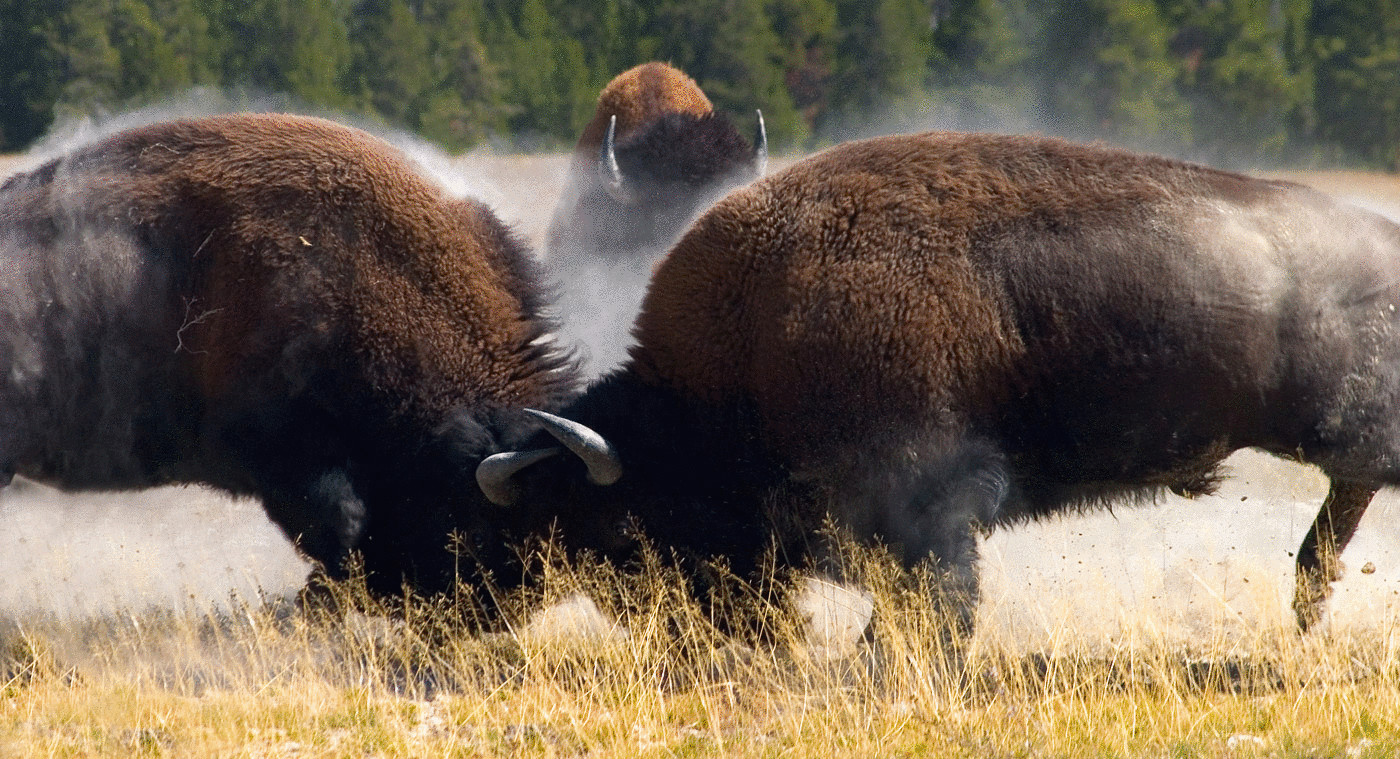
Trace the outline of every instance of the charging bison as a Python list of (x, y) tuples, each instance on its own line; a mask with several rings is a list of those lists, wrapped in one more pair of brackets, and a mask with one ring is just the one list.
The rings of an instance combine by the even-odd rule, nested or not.
[(703, 208), (728, 189), (761, 174), (766, 166), (767, 147), (761, 112), (754, 144), (750, 145), (726, 118), (713, 112), (710, 101), (691, 78), (664, 63), (654, 62), (637, 66), (617, 76), (601, 92), (594, 117), (585, 128), (575, 150), (569, 176), (549, 228), (548, 249), (552, 260), (599, 257), (609, 260), (647, 258), (663, 252)]
[(468, 562), (446, 549), (452, 532), (466, 537), (469, 550), (501, 551), (471, 476), (476, 464), (529, 420), (514, 408), (557, 405), (575, 386), (571, 360), (552, 346), (531, 259), (513, 235), (480, 202), (452, 198), (420, 176), (397, 150), (368, 134), (318, 119), (272, 115), (238, 115), (158, 124), (127, 131), (3, 183), (0, 197), (0, 469), (69, 489), (137, 489), (169, 483), (201, 483), (261, 499), (271, 519), (331, 576), (340, 576), (350, 550), (362, 551), (372, 588), (396, 592), (405, 581), (428, 590), (444, 589)]
[(1332, 489), (1298, 555), (1297, 619), (1304, 628), (1316, 621), (1338, 570), (1336, 561), (1377, 487), (1400, 483), (1400, 227), (1295, 184), (1256, 179), (1176, 161), (1043, 138), (931, 133), (840, 145), (727, 197), (698, 220), (659, 266), (635, 327), (638, 344), (623, 367), (589, 389), (559, 418), (541, 415), (574, 456), (550, 456), (557, 445), (543, 435), (531, 442), (540, 452), (507, 468), (488, 458), (480, 478), (489, 498), (549, 518), (541, 505), (571, 504), (558, 518), (566, 539), (622, 557), (633, 547), (624, 526), (633, 518), (650, 539), (683, 555), (726, 555), (742, 566), (775, 540), (789, 560), (823, 559), (823, 541), (809, 538), (827, 517), (860, 539), (883, 541), (910, 565), (931, 557), (968, 601), (976, 598), (975, 529), (1167, 490), (1189, 495), (1211, 492), (1224, 457), (1247, 446), (1314, 464), (1331, 477)]

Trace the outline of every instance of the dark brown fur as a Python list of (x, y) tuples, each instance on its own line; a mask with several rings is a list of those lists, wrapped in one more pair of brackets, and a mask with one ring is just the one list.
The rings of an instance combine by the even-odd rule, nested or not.
[[(518, 407), (557, 404), (573, 387), (571, 368), (547, 340), (542, 299), (529, 256), (513, 236), (479, 201), (454, 199), (418, 173), (397, 149), (363, 132), (318, 119), (275, 115), (236, 115), (157, 124), (121, 133), (27, 176), (13, 178), (0, 189), (0, 262), (9, 276), (8, 309), (0, 308), (0, 353), (42, 355), (32, 376), (0, 384), (0, 417), (11, 429), (0, 440), (0, 461), (22, 474), (71, 488), (134, 488), (170, 482), (201, 482), (263, 498), (271, 517), (312, 557), (337, 574), (349, 550), (362, 549), (377, 583), (391, 590), (426, 566), (423, 582), (441, 588), (450, 530), (471, 531), (482, 517), (469, 473), (475, 459), (495, 450), (498, 416)], [(461, 418), (444, 428), (451, 411)]]
[(661, 62), (648, 62), (634, 67), (618, 75), (606, 85), (600, 93), (594, 117), (585, 127), (575, 149), (574, 164), (590, 171), (596, 171), (598, 155), (612, 116), (617, 116), (616, 139), (622, 141), (636, 133), (641, 127), (667, 114), (682, 113), (699, 117), (711, 114), (713, 110), (711, 103), (695, 81), (678, 69)]
[[(634, 67), (616, 77), (601, 91), (594, 117), (585, 127), (573, 155), (571, 167), (548, 231), (548, 254), (566, 266), (586, 265), (595, 259), (645, 263), (659, 254), (684, 231), (685, 225), (722, 191), (752, 177), (753, 149), (724, 117), (715, 114), (707, 97), (690, 77), (665, 63), (653, 62)], [(600, 176), (600, 149), (612, 118), (616, 117), (616, 155), (626, 182), (629, 199), (623, 202), (609, 194)]]
[(1191, 495), (1212, 490), (1219, 462), (1234, 449), (1254, 447), (1318, 464), (1342, 488), (1318, 517), (1333, 545), (1306, 544), (1299, 560), (1300, 623), (1314, 621), (1326, 579), (1375, 486), (1400, 483), (1400, 316), (1400, 229), (1380, 217), (1340, 205), (1311, 190), (1160, 158), (1042, 138), (933, 133), (846, 143), (727, 197), (698, 220), (659, 266), (635, 327), (637, 345), (623, 368), (594, 387), (569, 412), (613, 442), (628, 473), (612, 488), (578, 486), (569, 497), (582, 504), (562, 517), (584, 544), (617, 548), (607, 531), (629, 512), (662, 544), (697, 554), (753, 553), (795, 521), (798, 538), (830, 516), (858, 537), (889, 542), (910, 564), (931, 556), (952, 573), (953, 587), (975, 597), (973, 528), (1170, 489)]

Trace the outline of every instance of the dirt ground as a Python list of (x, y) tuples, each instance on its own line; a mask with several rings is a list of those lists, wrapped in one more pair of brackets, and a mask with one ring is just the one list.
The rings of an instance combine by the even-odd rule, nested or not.
[[(1191, 501), (1172, 497), (1154, 507), (1126, 508), (1056, 519), (995, 532), (984, 542), (984, 594), (981, 629), (1034, 646), (1052, 645), (1067, 634), (1112, 643), (1140, 635), (1195, 636), (1206, 630), (1237, 627), (1240, 631), (1291, 624), (1292, 557), (1326, 491), (1326, 482), (1316, 471), (1245, 451), (1228, 462), (1234, 474), (1219, 494)], [(92, 615), (128, 607), (202, 605), (256, 592), (283, 594), (298, 587), (307, 569), (253, 501), (236, 500), (199, 488), (169, 488), (141, 493), (65, 495), (27, 482), (0, 493), (0, 618), (19, 619), (37, 613)], [(451, 162), (434, 156), (423, 160), (451, 188), (483, 198), (538, 247), (567, 161), (565, 156), (522, 157), (473, 154)], [(1389, 621), (1400, 609), (1400, 495), (1385, 492), (1377, 498), (1344, 558), (1350, 570), (1331, 606), (1333, 626), (1368, 627)], [(1400, 178), (1350, 172), (1311, 172), (1286, 175), (1400, 220)], [(636, 294), (621, 294), (616, 318), (626, 324)], [(0, 175), (26, 164), (24, 159), (0, 159)]]

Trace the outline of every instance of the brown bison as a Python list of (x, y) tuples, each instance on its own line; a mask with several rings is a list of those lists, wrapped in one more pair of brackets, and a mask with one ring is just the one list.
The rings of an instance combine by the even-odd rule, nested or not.
[(1317, 620), (1344, 549), (1376, 488), (1400, 481), (1400, 226), (1295, 184), (1256, 179), (1177, 161), (1041, 138), (933, 133), (875, 139), (838, 146), (727, 197), (698, 220), (659, 266), (635, 327), (637, 343), (624, 367), (595, 384), (552, 425), (557, 437), (578, 454), (501, 468), (488, 458), (481, 481), (491, 499), (530, 511), (565, 502), (559, 525), (573, 543), (626, 555), (632, 539), (620, 528), (633, 518), (650, 539), (681, 554), (752, 560), (774, 539), (789, 559), (821, 559), (822, 543), (807, 538), (828, 517), (859, 538), (887, 543), (910, 565), (930, 557), (948, 572), (952, 589), (975, 599), (975, 529), (1162, 491), (1208, 494), (1228, 453), (1247, 446), (1314, 464), (1331, 477), (1332, 489), (1298, 555), (1295, 610), (1303, 628)]
[(761, 112), (755, 143), (751, 146), (725, 117), (715, 114), (708, 99), (694, 81), (680, 71), (660, 62), (642, 64), (617, 76), (601, 92), (594, 117), (585, 128), (575, 150), (569, 176), (549, 228), (548, 248), (551, 259), (567, 262), (574, 257), (633, 260), (660, 254), (682, 233), (689, 222), (722, 192), (762, 173), (767, 161), (767, 147)]
[(200, 483), (262, 499), (269, 517), (331, 576), (343, 575), (348, 552), (362, 551), (373, 588), (396, 592), (405, 581), (428, 590), (444, 589), (468, 562), (446, 549), (453, 532), (466, 537), (468, 550), (500, 551), (471, 474), (482, 457), (508, 444), (527, 418), (514, 408), (558, 405), (575, 387), (572, 363), (551, 344), (536, 274), (524, 247), (480, 202), (450, 198), (389, 145), (363, 132), (317, 119), (275, 115), (236, 115), (158, 124), (127, 131), (4, 182), (0, 196), (0, 469), (69, 489), (134, 489), (170, 483)]

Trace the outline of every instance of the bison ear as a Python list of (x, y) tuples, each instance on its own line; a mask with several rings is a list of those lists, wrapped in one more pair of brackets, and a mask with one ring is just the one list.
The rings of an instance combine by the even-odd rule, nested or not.
[(505, 452), (492, 455), (481, 461), (475, 473), (478, 485), (489, 501), (501, 506), (511, 506), (518, 498), (518, 487), (513, 479), (516, 474), (541, 460), (558, 454), (564, 449), (558, 447), (520, 452)]
[(757, 118), (757, 124), (754, 142), (754, 150), (753, 163), (755, 175), (761, 177), (765, 174), (768, 161), (768, 145), (764, 119), (761, 109), (756, 110)]
[(525, 412), (538, 420), (546, 431), (583, 461), (588, 471), (588, 480), (596, 485), (607, 486), (616, 483), (623, 474), (622, 464), (615, 450), (602, 435), (582, 424), (540, 411), (525, 408)]
[(614, 113), (610, 119), (609, 126), (600, 150), (599, 163), (599, 169), (600, 179), (604, 187), (611, 196), (620, 203), (630, 203), (630, 193), (625, 185), (625, 181), (615, 154), (615, 136), (617, 117)]

